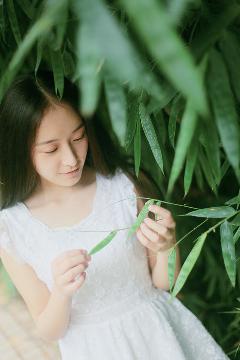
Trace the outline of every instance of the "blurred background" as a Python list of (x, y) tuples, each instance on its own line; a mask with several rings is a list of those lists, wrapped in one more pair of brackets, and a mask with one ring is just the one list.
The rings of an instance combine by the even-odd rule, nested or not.
[[(17, 75), (41, 69), (52, 70), (56, 93), (60, 99), (64, 91), (64, 76), (76, 83), (80, 90), (79, 110), (86, 118), (91, 118), (96, 112), (100, 114), (98, 118), (118, 148), (131, 157), (136, 174), (142, 169), (152, 176), (161, 194), (162, 206), (170, 209), (177, 223), (177, 238), (180, 248), (182, 263), (186, 260), (199, 236), (208, 230), (204, 245), (193, 263), (193, 270), (185, 275), (185, 282), (178, 295), (182, 301), (202, 322), (231, 359), (240, 359), (240, 317), (239, 294), (240, 276), (239, 255), (240, 221), (238, 209), (240, 204), (239, 187), (240, 173), (239, 169), (240, 149), (239, 132), (240, 72), (240, 1), (233, 0), (49, 0), (8, 0), (0, 2), (0, 101), (8, 87)], [(1, 266), (0, 353), (4, 353), (4, 359), (29, 359), (35, 356), (44, 359), (57, 359), (57, 348), (36, 339), (32, 323), (19, 296)], [(180, 216), (190, 211), (187, 206), (206, 210), (194, 215)], [(227, 228), (228, 236), (223, 235)]]

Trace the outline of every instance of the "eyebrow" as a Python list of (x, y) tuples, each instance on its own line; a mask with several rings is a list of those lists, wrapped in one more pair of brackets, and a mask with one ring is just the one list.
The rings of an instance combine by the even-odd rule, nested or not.
[[(36, 146), (37, 146), (50, 143), (60, 140), (61, 139), (51, 139), (53, 140), (49, 140), (36, 144)], [(82, 123), (79, 125), (78, 126), (78, 127), (72, 131), (72, 134), (85, 125)]]

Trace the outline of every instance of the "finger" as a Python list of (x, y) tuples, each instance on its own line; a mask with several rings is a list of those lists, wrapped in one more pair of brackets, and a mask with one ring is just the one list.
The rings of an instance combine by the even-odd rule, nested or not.
[[(156, 221), (148, 217), (144, 219), (144, 223), (149, 227), (158, 233), (162, 235), (164, 235), (164, 230), (160, 230), (163, 228), (167, 229), (168, 233), (170, 233), (170, 235), (175, 228), (175, 223), (170, 223), (166, 221), (162, 220), (160, 223), (160, 221)], [(172, 231), (169, 231), (170, 230)]]
[(78, 265), (87, 261), (88, 261), (85, 255), (77, 255), (79, 256), (70, 257), (66, 258), (60, 263), (58, 268), (57, 270), (57, 274), (61, 274), (66, 272), (70, 269)]
[(143, 224), (154, 231), (156, 233), (162, 238), (167, 240), (171, 240), (172, 239), (172, 235), (169, 229), (166, 227), (158, 223), (157, 223), (153, 220), (149, 218), (147, 218), (151, 221), (146, 220), (145, 222), (145, 219)]
[(75, 280), (75, 277), (80, 274), (81, 275), (85, 270), (88, 266), (88, 264), (84, 263), (86, 264), (81, 264), (69, 270), (65, 273), (59, 277), (59, 283), (57, 284), (64, 285)]
[(69, 291), (73, 291), (77, 290), (80, 286), (81, 287), (86, 278), (86, 272), (83, 272), (77, 279), (65, 287)]
[(155, 252), (158, 251), (158, 246), (156, 244), (149, 240), (148, 239), (142, 232), (140, 229), (136, 232), (138, 238), (142, 245), (143, 245), (151, 250)]
[(155, 243), (159, 242), (159, 240), (164, 241), (164, 239), (162, 239), (158, 233), (150, 229), (146, 224), (142, 223), (141, 222), (140, 228), (143, 234), (150, 240)]

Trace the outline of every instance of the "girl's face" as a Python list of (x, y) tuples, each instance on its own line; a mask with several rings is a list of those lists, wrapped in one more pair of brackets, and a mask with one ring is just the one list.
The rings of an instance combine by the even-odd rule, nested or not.
[[(63, 103), (60, 105), (55, 105), (49, 108), (44, 115), (38, 128), (32, 154), (34, 166), (41, 179), (41, 184), (52, 184), (62, 186), (71, 186), (77, 183), (81, 177), (88, 149), (88, 140), (85, 131), (85, 127), (83, 122), (79, 116), (68, 104)], [(68, 173), (76, 169), (78, 171), (72, 173)]]

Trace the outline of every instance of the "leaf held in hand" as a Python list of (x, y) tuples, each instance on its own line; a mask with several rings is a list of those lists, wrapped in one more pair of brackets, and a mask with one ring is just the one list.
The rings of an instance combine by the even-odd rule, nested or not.
[(139, 214), (135, 222), (129, 230), (128, 232), (128, 236), (130, 236), (135, 232), (147, 215), (149, 211), (148, 207), (153, 204), (155, 200), (151, 199), (147, 201), (142, 209)]
[(89, 255), (91, 255), (99, 251), (103, 248), (110, 243), (117, 233), (117, 230), (112, 231), (106, 238), (105, 238), (101, 241), (94, 247), (93, 247), (89, 253)]

